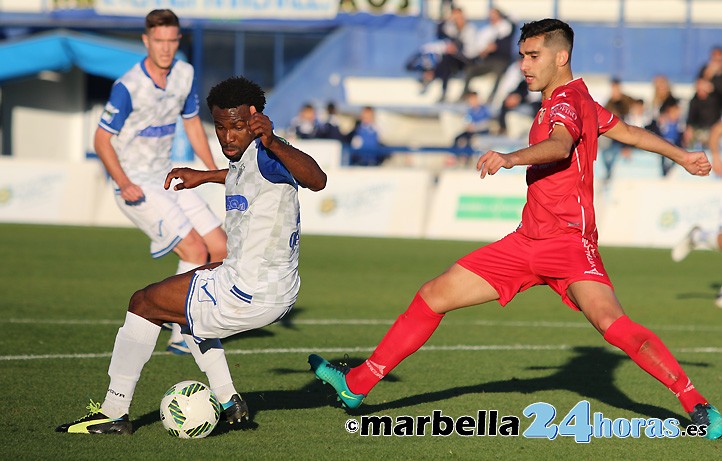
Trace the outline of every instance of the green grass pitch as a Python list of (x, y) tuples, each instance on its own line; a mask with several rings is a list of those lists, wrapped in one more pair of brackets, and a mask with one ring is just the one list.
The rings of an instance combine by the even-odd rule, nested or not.
[[(479, 244), (462, 242), (303, 236), (301, 248), (302, 290), (295, 309), (283, 322), (224, 340), (235, 384), (250, 404), (256, 429), (236, 432), (219, 430), (202, 440), (180, 440), (167, 435), (159, 421), (158, 405), (167, 387), (186, 379), (206, 380), (191, 358), (164, 353), (168, 332), (162, 332), (155, 352), (138, 383), (131, 414), (137, 432), (131, 437), (89, 436), (54, 433), (55, 426), (83, 415), (89, 398), (102, 401), (108, 381), (107, 369), (114, 340), (133, 291), (175, 272), (174, 255), (155, 262), (149, 257), (147, 240), (138, 230), (2, 224), (0, 228), (0, 385), (0, 458), (16, 460), (109, 459), (126, 460), (333, 459), (720, 459), (722, 442), (702, 439), (594, 438), (587, 444), (578, 444), (569, 436), (552, 440), (494, 436), (365, 437), (345, 431), (346, 420), (366, 415), (423, 416), (438, 410), (454, 418), (487, 410), (520, 417), (522, 432), (531, 422), (521, 411), (533, 402), (546, 402), (557, 408), (556, 422), (581, 400), (589, 400), (592, 410), (610, 418), (678, 418), (683, 427), (690, 423), (674, 396), (622, 354), (607, 345), (579, 313), (568, 308), (546, 287), (537, 287), (519, 295), (504, 309), (493, 303), (448, 314), (426, 347), (404, 362), (373, 390), (362, 407), (348, 414), (336, 406), (330, 388), (313, 379), (306, 362), (308, 353), (320, 351), (326, 358), (358, 364), (378, 342), (394, 319), (404, 310), (419, 286)], [(722, 254), (697, 251), (682, 263), (672, 263), (667, 250), (602, 248), (602, 253), (620, 299), (630, 317), (654, 330), (676, 355), (700, 391), (716, 405), (722, 405), (722, 374), (720, 368), (722, 313), (713, 302), (721, 277)]]

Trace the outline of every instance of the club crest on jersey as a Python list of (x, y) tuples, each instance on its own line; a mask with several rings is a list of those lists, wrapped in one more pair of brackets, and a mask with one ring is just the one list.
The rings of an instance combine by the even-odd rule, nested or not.
[(226, 211), (236, 210), (238, 211), (245, 212), (248, 208), (248, 200), (244, 196), (240, 195), (230, 195), (226, 197)]
[(537, 123), (540, 125), (542, 123), (546, 110), (547, 109), (543, 108), (539, 110), (538, 114)]

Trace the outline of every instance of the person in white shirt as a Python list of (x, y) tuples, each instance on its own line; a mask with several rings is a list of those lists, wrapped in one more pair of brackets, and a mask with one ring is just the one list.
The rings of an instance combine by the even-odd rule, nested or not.
[(133, 427), (128, 415), (135, 388), (143, 368), (152, 355), (163, 321), (182, 324), (183, 335), (200, 369), (206, 374), (210, 388), (222, 404), (222, 411), (227, 422), (243, 426), (248, 420), (248, 406), (235, 389), (220, 339), (252, 329), (261, 328), (281, 319), (294, 306), (300, 286), (298, 267), (300, 228), (299, 186), (318, 191), (325, 187), (327, 178), (314, 159), (274, 134), (271, 120), (262, 112), (265, 106), (264, 92), (257, 84), (242, 77), (233, 77), (211, 88), (207, 101), (223, 153), (229, 160), (229, 169), (203, 171), (177, 167), (167, 174), (163, 186), (173, 194), (211, 182), (225, 184), (226, 226), (228, 233), (228, 255), (225, 259), (147, 286), (132, 295), (124, 323), (118, 331), (108, 371), (110, 381), (103, 405), (91, 401), (89, 414), (75, 421), (57, 426), (56, 432), (76, 433), (131, 434)]
[[(199, 101), (194, 80), (194, 68), (189, 64), (175, 58), (181, 36), (178, 17), (170, 10), (152, 10), (145, 18), (145, 33), (141, 36), (149, 54), (114, 83), (95, 135), (94, 142), (96, 151), (115, 185), (116, 202), (121, 211), (151, 239), (150, 250), (152, 258), (159, 258), (173, 251), (180, 257), (176, 274), (183, 273), (211, 261), (221, 261), (226, 255), (226, 236), (221, 226), (221, 221), (194, 190), (175, 195), (163, 189), (164, 176), (172, 169), (171, 154), (178, 116), (182, 118), (184, 128), (194, 151), (208, 169), (217, 169), (199, 115)], [(168, 351), (180, 354), (190, 353), (181, 336), (179, 326), (174, 325), (168, 347)]]

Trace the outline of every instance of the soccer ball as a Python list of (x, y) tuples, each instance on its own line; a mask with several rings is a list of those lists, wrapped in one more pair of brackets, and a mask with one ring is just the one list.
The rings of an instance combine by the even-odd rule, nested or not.
[(221, 406), (217, 398), (207, 385), (197, 381), (182, 381), (171, 387), (165, 394), (160, 405), (160, 418), (163, 425), (169, 434), (181, 438), (203, 438), (210, 434), (218, 423), (221, 410)]

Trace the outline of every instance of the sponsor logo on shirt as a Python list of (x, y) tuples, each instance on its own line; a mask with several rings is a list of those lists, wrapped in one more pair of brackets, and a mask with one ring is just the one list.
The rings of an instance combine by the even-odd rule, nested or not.
[(230, 195), (226, 197), (226, 211), (236, 210), (241, 212), (245, 212), (248, 207), (248, 200), (244, 196), (240, 195)]
[(105, 106), (101, 118), (102, 121), (108, 124), (110, 124), (115, 116), (120, 110), (112, 105), (109, 101)]
[(577, 120), (577, 116), (576, 112), (572, 109), (570, 105), (566, 103), (560, 103), (555, 105), (551, 109), (550, 114), (551, 118), (555, 118), (560, 117), (566, 119)]

